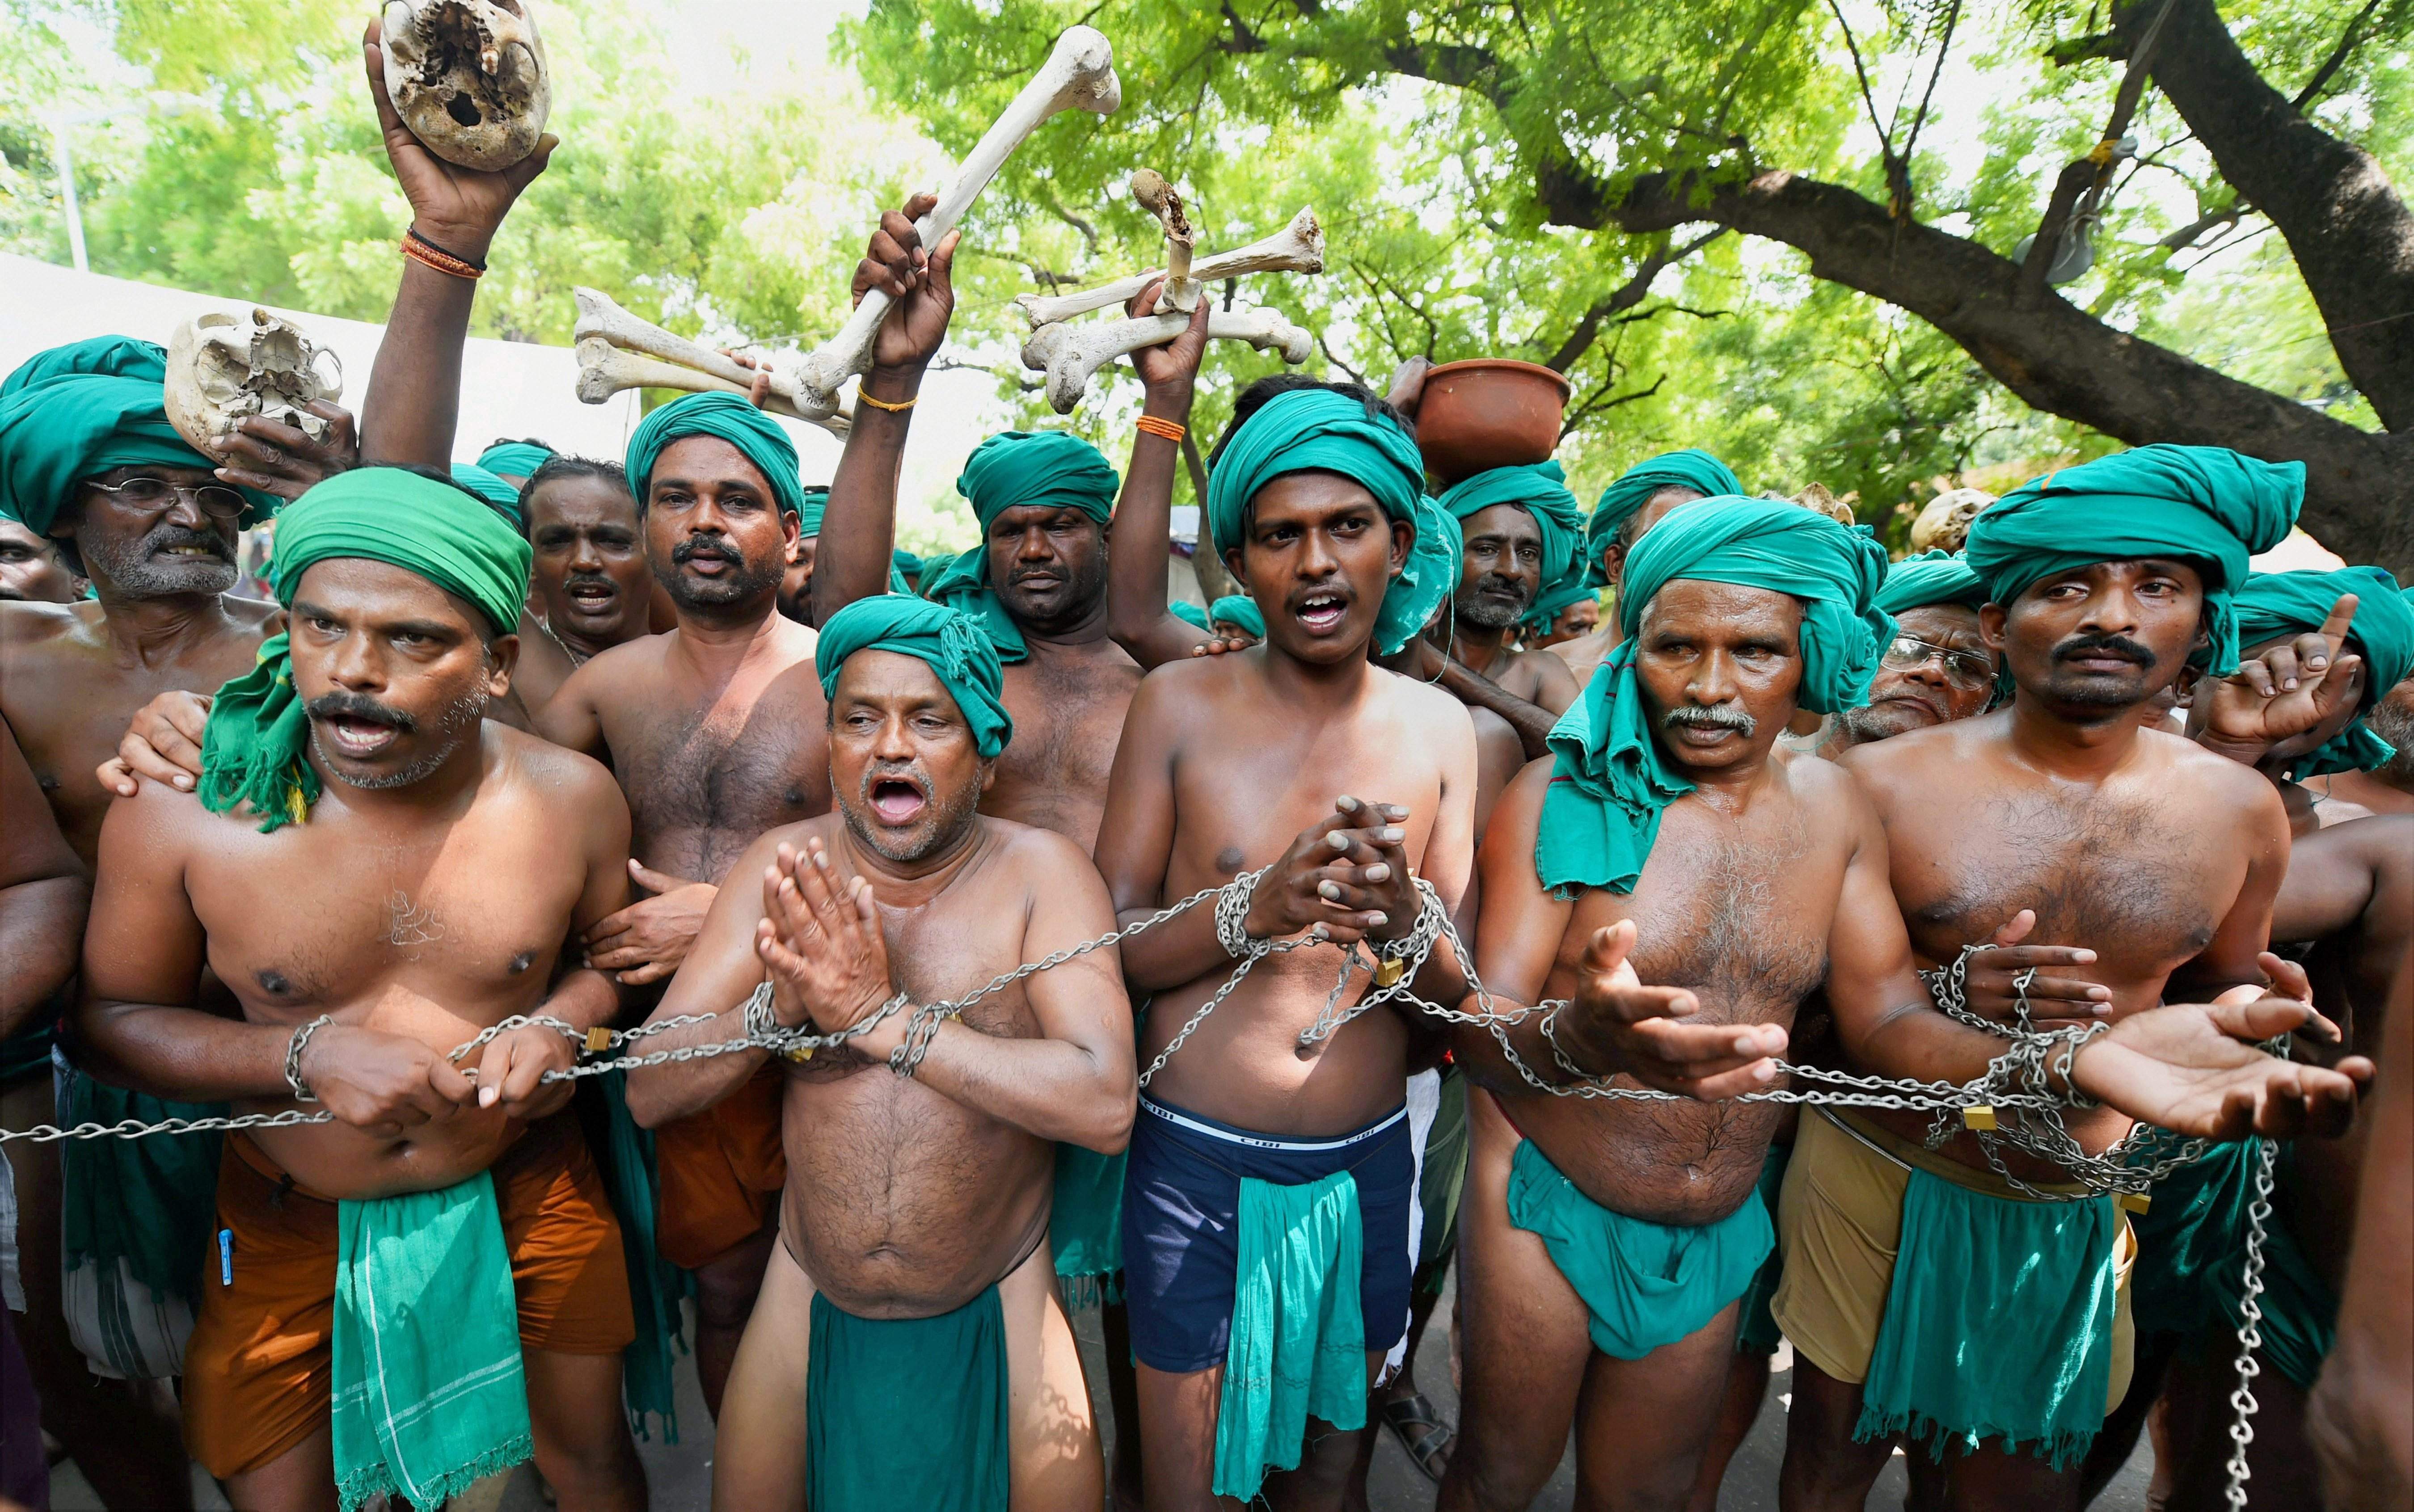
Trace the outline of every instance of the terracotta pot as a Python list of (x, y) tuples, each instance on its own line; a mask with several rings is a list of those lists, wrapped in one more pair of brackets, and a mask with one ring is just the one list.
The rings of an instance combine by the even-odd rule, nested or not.
[(1427, 471), (1445, 486), (1492, 467), (1536, 464), (1549, 459), (1556, 448), (1571, 385), (1563, 375), (1539, 364), (1511, 360), (1484, 359), (1440, 363), (1428, 371), (1415, 417), (1419, 444)]

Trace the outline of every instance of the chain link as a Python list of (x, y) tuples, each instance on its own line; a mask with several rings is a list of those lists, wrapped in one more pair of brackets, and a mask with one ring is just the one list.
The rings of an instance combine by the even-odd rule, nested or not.
[(2261, 1279), (2275, 1181), (2277, 1142), (2261, 1138), (2258, 1143), (2254, 1197), (2248, 1208), (2248, 1231), (2242, 1282), (2239, 1347), (2235, 1366), (2238, 1383), (2229, 1399), (2234, 1414), (2229, 1432), (2234, 1447), (2227, 1465), (2226, 1501), (2233, 1512), (2243, 1512), (2247, 1505), (2246, 1482), (2251, 1473), (2246, 1453), (2254, 1436), (2251, 1417), (2259, 1409), (2251, 1386), (2261, 1368), (2254, 1356), (2261, 1342), (2259, 1328), (2262, 1314), (2258, 1298), (2265, 1289)]

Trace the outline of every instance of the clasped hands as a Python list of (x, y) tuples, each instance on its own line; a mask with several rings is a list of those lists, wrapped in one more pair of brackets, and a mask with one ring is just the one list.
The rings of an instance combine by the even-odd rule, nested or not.
[(529, 1121), (548, 1116), (568, 1104), (573, 1090), (570, 1080), (544, 1081), (547, 1072), (567, 1072), (576, 1064), (576, 1045), (559, 1031), (541, 1025), (526, 1025), (496, 1035), (466, 1069), (416, 1038), (358, 1026), (330, 1023), (310, 1036), (298, 1067), (301, 1078), (318, 1100), (338, 1120), (382, 1138), (399, 1137), (405, 1131), (471, 1109), (498, 1109), (508, 1118)]
[[(783, 841), (763, 874), (764, 916), (756, 926), (755, 949), (769, 976), (775, 1019), (784, 1027), (835, 1035), (872, 1017), (896, 992), (872, 885), (860, 876), (842, 878), (820, 838), (807, 838), (802, 852)], [(851, 1043), (866, 1058), (884, 1059), (903, 1038), (908, 1016), (898, 1013)]]
[(1422, 904), (1405, 849), (1409, 809), (1403, 806), (1369, 803), (1346, 794), (1335, 801), (1335, 813), (1303, 831), (1255, 887), (1244, 929), (1252, 940), (1276, 940), (1320, 929), (1324, 939), (1348, 947), (1363, 940), (1382, 943), (1396, 942), (1411, 934)]

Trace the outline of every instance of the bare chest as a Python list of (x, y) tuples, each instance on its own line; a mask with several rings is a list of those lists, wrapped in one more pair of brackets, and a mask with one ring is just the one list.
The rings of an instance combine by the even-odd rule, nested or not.
[(1421, 864), (1441, 800), (1441, 771), (1432, 753), (1392, 731), (1350, 724), (1306, 731), (1236, 729), (1181, 755), (1174, 776), (1176, 826), (1168, 900), (1276, 861), (1302, 832), (1336, 815), (1336, 800), (1346, 795), (1371, 805), (1394, 805), (1408, 808), (1406, 847), (1412, 866)]
[(1014, 723), (1013, 736), (998, 763), (994, 784), (980, 805), (983, 812), (1061, 833), (1087, 850), (1094, 845), (1125, 718), (1140, 678), (1140, 668), (1120, 653), (1048, 654), (1036, 650), (1031, 660), (1006, 668), (1004, 700)]
[(793, 679), (784, 677), (761, 689), (728, 689), (711, 702), (680, 701), (664, 687), (635, 694), (604, 714), (604, 738), (632, 812), (634, 852), (650, 866), (678, 875), (716, 882), (743, 849), (767, 829), (824, 814), (830, 807), (827, 725), (819, 699), (804, 697)]

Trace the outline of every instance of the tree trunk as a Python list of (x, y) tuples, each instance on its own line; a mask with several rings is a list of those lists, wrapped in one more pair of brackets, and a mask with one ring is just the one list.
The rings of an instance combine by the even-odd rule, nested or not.
[[(2414, 215), (2368, 152), (2327, 134), (2267, 82), (2240, 50), (2212, 0), (2176, 0), (2150, 64), (2153, 79), (2210, 152), (2225, 181), (2279, 229), (2324, 319), (2343, 369), (2392, 432), (2414, 431)], [(2161, 0), (2145, 0), (2118, 13), (2115, 28), (2125, 37), (2139, 33)]]

